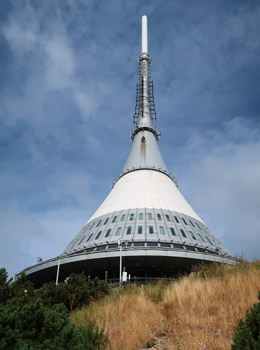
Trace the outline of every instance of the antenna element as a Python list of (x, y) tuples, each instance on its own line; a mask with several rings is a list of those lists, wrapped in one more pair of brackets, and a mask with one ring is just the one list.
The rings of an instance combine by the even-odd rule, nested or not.
[(147, 17), (148, 16), (144, 15), (142, 17), (142, 47), (141, 54), (145, 53), (148, 54), (148, 40), (147, 23)]

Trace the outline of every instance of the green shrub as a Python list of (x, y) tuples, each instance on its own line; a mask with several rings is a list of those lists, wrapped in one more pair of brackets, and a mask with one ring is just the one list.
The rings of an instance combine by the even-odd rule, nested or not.
[(7, 277), (8, 277), (6, 269), (2, 268), (0, 270), (0, 303), (3, 304), (7, 301), (10, 295), (10, 292), (9, 287), (7, 283)]
[(10, 285), (7, 281), (7, 273), (5, 269), (0, 269), (0, 350), (7, 350), (99, 350), (107, 339), (102, 330), (101, 331), (91, 323), (84, 327), (77, 327), (69, 320), (69, 311), (84, 304), (89, 302), (91, 298), (97, 298), (102, 296), (108, 292), (106, 284), (97, 280), (87, 281), (84, 273), (78, 275), (72, 274), (67, 281), (56, 286), (55, 282), (46, 283), (42, 288), (35, 290), (32, 284), (24, 274), (15, 282)]
[(155, 338), (149, 338), (147, 341), (147, 347), (150, 348), (152, 348), (155, 344), (156, 346), (156, 342)]
[(87, 328), (82, 327), (78, 328), (72, 324), (69, 318), (69, 314), (65, 306), (60, 304), (54, 309), (45, 306), (39, 298), (31, 297), (27, 294), (19, 297), (15, 297), (11, 299), (4, 305), (0, 305), (0, 349), (5, 350), (33, 350), (31, 349), (40, 350), (96, 350), (100, 349), (106, 338), (102, 331), (100, 332), (90, 323)]
[(106, 283), (95, 278), (93, 281), (87, 281), (84, 271), (81, 274), (71, 274), (66, 280), (66, 282), (61, 282), (57, 287), (54, 281), (44, 284), (41, 288), (36, 291), (37, 296), (41, 298), (44, 304), (54, 308), (58, 303), (63, 303), (67, 308), (70, 312), (76, 308), (79, 308), (87, 304), (92, 300), (95, 300), (102, 297), (108, 293), (108, 288)]
[(259, 302), (253, 305), (250, 309), (251, 310), (246, 312), (246, 320), (244, 321), (240, 319), (238, 326), (234, 334), (233, 341), (234, 343), (231, 348), (233, 350), (260, 350), (260, 290), (258, 296)]

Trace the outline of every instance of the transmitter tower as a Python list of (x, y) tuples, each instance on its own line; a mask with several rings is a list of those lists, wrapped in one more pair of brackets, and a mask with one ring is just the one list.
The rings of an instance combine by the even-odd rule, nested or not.
[(189, 204), (179, 190), (176, 179), (169, 171), (161, 155), (158, 145), (161, 132), (154, 127), (154, 120), (156, 116), (153, 88), (153, 82), (151, 78), (151, 58), (148, 51), (147, 17), (142, 15), (142, 36), (141, 53), (139, 59), (139, 75), (136, 90), (136, 101), (135, 112), (133, 117), (134, 127), (131, 131), (132, 146), (125, 164), (121, 172), (117, 177), (112, 189), (108, 196), (84, 226), (70, 242), (60, 256), (50, 260), (40, 262), (36, 265), (24, 270), (33, 281), (39, 284), (52, 279), (63, 280), (71, 273), (85, 271), (87, 275), (96, 276), (103, 279), (106, 273), (109, 279), (117, 279), (122, 277), (121, 273), (123, 268), (133, 277), (143, 278), (164, 277), (171, 277), (180, 272), (189, 271), (193, 265), (203, 262), (208, 263), (215, 262), (233, 264), (235, 260)]

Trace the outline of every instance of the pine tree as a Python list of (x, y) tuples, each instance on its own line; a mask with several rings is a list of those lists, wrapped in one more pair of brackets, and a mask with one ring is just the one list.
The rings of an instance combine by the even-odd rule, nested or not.
[(246, 315), (246, 320), (244, 321), (240, 319), (238, 326), (234, 334), (233, 341), (234, 343), (231, 348), (233, 350), (260, 350), (260, 290), (258, 296), (259, 302), (253, 305), (250, 309), (250, 311), (247, 310)]
[(106, 290), (105, 286), (100, 281), (96, 282), (97, 291), (92, 291), (92, 285), (88, 282), (83, 274), (73, 275), (68, 279), (69, 283), (62, 283), (57, 287), (54, 282), (48, 283), (38, 290), (35, 290), (32, 284), (24, 274), (15, 282), (10, 285), (7, 281), (7, 273), (5, 269), (0, 269), (0, 350), (100, 350), (107, 338), (102, 329), (101, 331), (91, 323), (84, 327), (76, 327), (70, 320), (69, 315), (69, 311), (76, 307), (80, 307), (97, 293), (101, 296)]

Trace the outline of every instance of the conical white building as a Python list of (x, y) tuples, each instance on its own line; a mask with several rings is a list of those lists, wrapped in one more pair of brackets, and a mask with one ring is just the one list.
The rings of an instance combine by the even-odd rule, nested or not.
[(141, 54), (139, 58), (139, 78), (134, 119), (135, 126), (131, 133), (132, 145), (127, 160), (110, 193), (97, 210), (67, 246), (59, 257), (38, 264), (24, 271), (37, 283), (56, 278), (63, 280), (72, 272), (79, 272), (83, 270), (89, 275), (104, 278), (106, 270), (109, 278), (118, 279), (120, 256), (122, 257), (122, 265), (132, 277), (136, 276), (140, 278), (151, 277), (171, 276), (182, 271), (189, 271), (192, 265), (204, 262), (217, 262), (231, 264), (235, 262), (230, 254), (189, 204), (179, 190), (175, 179), (168, 170), (162, 157), (158, 145), (158, 141), (161, 133), (153, 127), (153, 121), (156, 117), (154, 105), (153, 86), (151, 79), (151, 59), (148, 53), (147, 16), (142, 16), (142, 37)]

